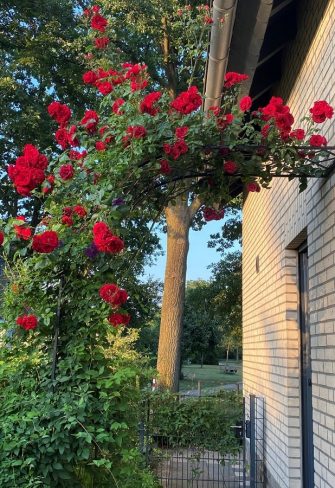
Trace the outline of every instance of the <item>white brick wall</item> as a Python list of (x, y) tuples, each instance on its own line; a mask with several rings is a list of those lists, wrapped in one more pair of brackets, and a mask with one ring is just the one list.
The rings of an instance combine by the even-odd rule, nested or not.
[[(334, 402), (335, 380), (335, 175), (326, 181), (314, 180), (303, 194), (298, 194), (298, 184), (280, 179), (274, 180), (271, 190), (248, 195), (244, 205), (243, 254), (244, 386), (246, 394), (254, 393), (265, 398), (265, 447), (266, 473), (269, 487), (290, 488), (302, 488), (301, 475), (300, 391), (300, 353), (297, 297), (297, 252), (289, 249), (298, 235), (307, 229), (309, 257), (309, 287), (312, 360), (314, 444), (315, 448), (315, 488), (335, 488), (335, 406)], [(287, 68), (277, 92), (285, 97), (298, 123), (302, 116), (306, 115), (315, 100), (325, 99), (335, 107), (335, 0), (329, 2), (319, 26), (315, 28), (317, 13), (327, 2), (320, 0), (306, 0), (301, 2), (302, 8), (297, 38), (286, 57)], [(323, 134), (335, 145), (335, 128), (333, 120), (323, 125)], [(258, 255), (260, 271), (256, 274), (255, 261)]]

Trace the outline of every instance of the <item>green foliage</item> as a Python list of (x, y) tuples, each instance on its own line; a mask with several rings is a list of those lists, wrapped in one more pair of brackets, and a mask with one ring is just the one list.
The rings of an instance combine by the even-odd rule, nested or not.
[(240, 393), (227, 391), (223, 391), (220, 395), (215, 397), (183, 398), (178, 395), (160, 392), (150, 395), (147, 406), (148, 410), (148, 431), (156, 442), (161, 446), (167, 443), (171, 446), (186, 447), (194, 446), (200, 449), (218, 450), (221, 454), (234, 453), (239, 449), (239, 443), (231, 427), (241, 420), (243, 415), (242, 398)]
[(210, 364), (217, 359), (215, 356), (215, 348), (220, 338), (218, 327), (221, 319), (216, 315), (212, 305), (213, 297), (213, 288), (210, 282), (203, 280), (189, 281), (186, 287), (183, 326), (182, 344), (181, 348), (182, 352), (182, 358), (191, 360), (192, 362)]
[(9, 338), (1, 351), (0, 367), (1, 385), (0, 398), (1, 412), (0, 461), (0, 486), (32, 486), (59, 487), (72, 485), (78, 487), (104, 486), (109, 487), (153, 487), (154, 483), (149, 473), (143, 469), (143, 462), (137, 448), (137, 428), (140, 417), (141, 388), (149, 379), (149, 371), (145, 367), (145, 363), (132, 347), (137, 338), (137, 333), (133, 331), (125, 335), (108, 333), (104, 347), (95, 347), (92, 335), (86, 342), (81, 340), (69, 342), (70, 349), (63, 350), (59, 362), (56, 382), (50, 381), (50, 365), (45, 346), (42, 342), (38, 348), (27, 341), (18, 342)]
[[(117, 50), (123, 60), (135, 62), (145, 62), (148, 66), (149, 73), (157, 87), (169, 89), (170, 93), (183, 91), (191, 84), (196, 84), (201, 90), (203, 79), (203, 62), (207, 51), (209, 26), (204, 23), (205, 11), (199, 16), (196, 6), (201, 4), (201, 1), (194, 1), (190, 10), (178, 0), (143, 0), (139, 2), (135, 0), (101, 0), (100, 4), (108, 14), (112, 44), (112, 49), (107, 52), (106, 60), (110, 62), (112, 53)], [(183, 14), (178, 13), (179, 8)]]
[[(81, 81), (82, 69), (82, 61), (80, 53), (82, 29), (78, 23), (79, 7), (86, 1), (58, 0), (3, 0), (0, 7), (0, 93), (2, 113), (0, 131), (0, 153), (1, 169), (4, 170), (6, 165), (13, 161), (25, 144), (32, 143), (42, 147), (50, 147), (52, 140), (53, 125), (46, 109), (51, 100), (58, 97), (62, 100), (71, 104), (76, 114), (78, 108), (87, 104), (90, 98)], [(5, 216), (15, 216), (21, 208), (25, 208), (30, 214), (39, 210), (40, 202), (20, 197), (14, 192), (8, 180), (6, 171), (2, 171), (0, 178), (0, 215)]]
[(198, 363), (212, 364), (221, 359), (225, 350), (239, 349), (242, 345), (242, 296), (241, 255), (239, 251), (225, 253), (221, 260), (212, 266), (212, 274), (209, 281), (200, 280), (187, 283), (183, 324), (182, 353), (183, 360), (189, 359)]

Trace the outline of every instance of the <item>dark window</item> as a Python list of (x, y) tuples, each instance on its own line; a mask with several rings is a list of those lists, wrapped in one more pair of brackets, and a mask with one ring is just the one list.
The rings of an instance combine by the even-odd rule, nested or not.
[(313, 437), (312, 397), (312, 383), (311, 360), (310, 334), (308, 294), (308, 254), (307, 243), (299, 248), (299, 301), (300, 305), (299, 310), (301, 345), (301, 407), (302, 457), (302, 466), (303, 484), (304, 488), (314, 488), (314, 460)]

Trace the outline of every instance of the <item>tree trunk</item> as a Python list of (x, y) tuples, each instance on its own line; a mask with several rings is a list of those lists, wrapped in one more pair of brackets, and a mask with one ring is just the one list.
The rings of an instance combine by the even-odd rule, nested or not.
[(167, 255), (164, 284), (159, 341), (157, 365), (157, 369), (159, 373), (159, 385), (172, 391), (176, 392), (179, 388), (180, 354), (180, 346), (182, 330), (182, 323), (185, 293), (187, 256), (189, 245), (189, 230), (192, 216), (186, 200), (179, 199), (177, 203), (166, 208), (165, 212), (167, 228)]
[(230, 348), (228, 344), (226, 352), (226, 362), (228, 362), (229, 358), (229, 352)]
[(239, 361), (239, 348), (236, 348), (236, 361)]

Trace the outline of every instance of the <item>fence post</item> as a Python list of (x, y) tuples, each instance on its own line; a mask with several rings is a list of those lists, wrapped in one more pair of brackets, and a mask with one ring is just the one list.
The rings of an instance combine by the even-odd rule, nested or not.
[(250, 396), (250, 488), (256, 488), (256, 465), (257, 461), (256, 456), (256, 414), (256, 396), (252, 394)]
[(247, 487), (246, 486), (246, 412), (245, 397), (243, 397), (243, 416), (242, 429), (243, 449), (242, 454), (243, 474), (243, 488)]

